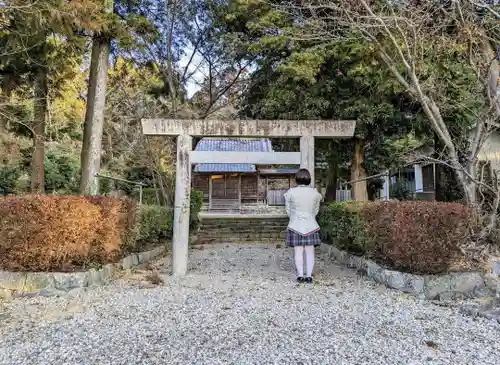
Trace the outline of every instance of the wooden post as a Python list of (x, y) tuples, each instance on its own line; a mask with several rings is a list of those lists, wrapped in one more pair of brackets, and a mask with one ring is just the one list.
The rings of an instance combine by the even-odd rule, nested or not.
[(423, 191), (423, 176), (422, 165), (420, 164), (415, 164), (414, 167), (415, 187), (415, 193), (422, 193)]
[(265, 195), (264, 200), (265, 198), (265, 204), (268, 205), (269, 205), (268, 194), (268, 180), (269, 182), (268, 176), (266, 176), (265, 181)]
[(390, 198), (390, 172), (388, 169), (386, 175), (384, 175), (383, 191), (382, 195), (382, 200), (389, 200)]
[(192, 136), (182, 134), (177, 137), (177, 155), (176, 180), (174, 218), (173, 232), (172, 275), (181, 276), (185, 275), (187, 271), (188, 255), (189, 231), (190, 203), (191, 179), (191, 173), (190, 152), (192, 148)]
[(315, 171), (314, 148), (314, 136), (307, 135), (300, 138), (300, 143), (301, 161), (300, 168), (308, 169), (311, 175), (311, 187), (315, 187)]
[(225, 174), (223, 175), (224, 179), (224, 198), (227, 198), (227, 177), (230, 175), (226, 174)]
[(209, 178), (209, 212), (212, 208), (212, 176), (210, 173)]
[(241, 180), (242, 182), (241, 174), (239, 174), (238, 177), (238, 194), (239, 204), (241, 208), (242, 193), (241, 190)]

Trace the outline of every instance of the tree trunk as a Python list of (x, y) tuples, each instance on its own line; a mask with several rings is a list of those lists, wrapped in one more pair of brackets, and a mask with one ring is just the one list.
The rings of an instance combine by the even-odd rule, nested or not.
[[(12, 79), (9, 74), (5, 74), (1, 83), (2, 92), (0, 95), (0, 110), (3, 115), (8, 115), (7, 110), (7, 106), (10, 105), (10, 101), (12, 92), (11, 79)], [(10, 117), (2, 117), (0, 120), (0, 132), (7, 132), (10, 128)]]
[(172, 103), (172, 110), (174, 115), (178, 114), (177, 113), (177, 86), (174, 80), (174, 73), (173, 44), (174, 30), (176, 21), (177, 11), (177, 0), (171, 1), (166, 1), (166, 9), (168, 16), (168, 22), (169, 26), (167, 36), (167, 52), (166, 56), (167, 60), (167, 78), (169, 86), (169, 91)]
[(355, 142), (354, 155), (352, 163), (351, 172), (351, 181), (357, 181), (351, 184), (352, 188), (352, 199), (358, 201), (368, 201), (367, 183), (366, 178), (367, 177), (366, 172), (363, 166), (364, 159), (363, 140), (356, 137)]
[[(455, 170), (448, 166), (438, 163), (435, 167), (435, 201), (452, 202), (456, 202), (463, 201), (464, 197), (464, 194), (461, 187)], [(434, 134), (434, 150), (435, 158), (438, 159), (442, 158), (441, 155), (444, 148), (443, 144), (437, 134)]]
[(95, 36), (93, 42), (88, 89), (83, 142), (81, 157), (81, 170), (80, 193), (88, 195), (97, 195), (99, 191), (98, 179), (96, 176), (100, 170), (104, 118), (108, 68), (108, 64), (110, 49), (110, 42), (107, 37)]
[(338, 179), (336, 171), (337, 170), (337, 166), (331, 166), (330, 164), (330, 168), (329, 175), (327, 179), (327, 185), (325, 195), (325, 202), (332, 202), (336, 201), (336, 197), (337, 185)]
[(161, 202), (158, 187), (156, 180), (157, 180), (157, 176), (154, 170), (154, 169), (151, 170), (153, 178), (152, 180), (153, 182), (154, 192), (155, 190), (156, 203), (158, 206), (162, 205)]
[(37, 71), (34, 84), (34, 118), (33, 133), (34, 131), (33, 141), (34, 149), (31, 164), (31, 192), (36, 193), (43, 194), (45, 186), (44, 177), (44, 157), (45, 129), (47, 113), (47, 107), (48, 89), (46, 72), (43, 68)]

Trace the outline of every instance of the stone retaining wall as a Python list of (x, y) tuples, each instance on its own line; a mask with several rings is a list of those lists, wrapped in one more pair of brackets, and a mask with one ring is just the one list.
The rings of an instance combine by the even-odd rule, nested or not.
[(118, 270), (125, 270), (149, 261), (164, 253), (166, 245), (152, 250), (128, 255), (119, 262), (114, 264), (107, 264), (99, 269), (92, 269), (82, 272), (71, 272), (67, 273), (57, 272), (12, 272), (0, 271), (0, 298), (6, 298), (41, 295), (47, 296), (56, 295), (60, 292), (67, 292), (84, 287), (104, 285), (110, 282)]
[(497, 277), (477, 272), (459, 273), (454, 273), (442, 275), (417, 275), (386, 269), (372, 261), (361, 257), (352, 255), (331, 245), (324, 244), (320, 247), (320, 251), (332, 259), (350, 268), (356, 269), (362, 274), (390, 288), (394, 289), (429, 300), (450, 300), (472, 298), (492, 297), (500, 292), (500, 282)]
[(205, 216), (201, 219), (201, 223), (197, 235), (197, 243), (201, 244), (214, 242), (223, 243), (254, 242), (275, 242), (284, 243), (286, 228), (289, 219), (277, 216), (256, 215), (227, 217), (221, 216), (216, 217), (212, 215), (213, 217)]

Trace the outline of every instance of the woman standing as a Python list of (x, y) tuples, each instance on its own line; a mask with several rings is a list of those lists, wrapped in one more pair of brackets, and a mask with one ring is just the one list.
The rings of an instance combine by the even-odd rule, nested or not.
[[(321, 244), (320, 234), (319, 232), (320, 228), (316, 220), (322, 198), (321, 194), (314, 188), (310, 187), (311, 181), (311, 175), (307, 169), (300, 169), (296, 174), (295, 179), (298, 187), (289, 189), (284, 195), (287, 214), (290, 220), (287, 228), (286, 243), (288, 247), (294, 247), (295, 262), (297, 270), (297, 281), (301, 283), (303, 282), (312, 283), (312, 274), (315, 262), (314, 253), (314, 247)], [(306, 260), (306, 274), (304, 278), (304, 252)]]

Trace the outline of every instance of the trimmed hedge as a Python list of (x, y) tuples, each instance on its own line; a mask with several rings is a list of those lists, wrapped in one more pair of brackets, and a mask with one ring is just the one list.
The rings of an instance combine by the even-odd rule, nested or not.
[(190, 229), (195, 229), (198, 227), (199, 223), (199, 219), (198, 215), (202, 208), (203, 202), (203, 192), (196, 190), (192, 190), (191, 192), (190, 203)]
[(471, 234), (477, 227), (473, 213), (470, 209), (460, 204), (424, 201), (382, 202), (356, 203), (357, 202), (335, 203), (323, 206), (317, 219), (321, 226), (326, 240), (339, 248), (358, 255), (364, 255), (387, 267), (401, 271), (424, 274), (437, 274), (462, 269), (469, 269), (471, 265), (458, 247), (471, 238)]
[(138, 217), (138, 223), (136, 228), (134, 244), (130, 249), (130, 251), (140, 251), (145, 246), (152, 243), (157, 243), (172, 237), (173, 225), (173, 216), (172, 211), (162, 206), (150, 205), (141, 205)]
[(119, 227), (123, 222), (118, 213), (125, 209), (121, 200), (105, 199), (92, 201), (84, 197), (68, 196), (35, 196), (9, 197), (0, 200), (0, 268), (6, 270), (18, 270), (41, 271), (60, 269), (64, 271), (69, 270), (76, 266), (84, 266), (92, 262), (99, 262), (103, 263), (115, 260), (119, 257), (122, 236), (125, 232), (125, 227)]
[[(172, 237), (173, 211), (163, 207), (144, 205), (140, 207), (131, 199), (118, 199), (105, 197), (55, 196), (26, 195), (0, 198), (0, 270), (19, 271), (70, 271), (93, 265), (99, 265), (117, 261), (120, 257), (132, 252), (137, 252), (147, 246)], [(196, 226), (198, 213), (201, 207), (196, 198), (191, 203), (191, 225)]]
[[(157, 242), (168, 238), (172, 238), (173, 232), (173, 210), (164, 207), (153, 205), (143, 205), (140, 210), (139, 221), (139, 229), (137, 233), (137, 240), (140, 242)], [(190, 212), (190, 229), (193, 230), (198, 227), (199, 221), (198, 215), (202, 208), (203, 200), (203, 193), (199, 191), (194, 190), (191, 191)]]

